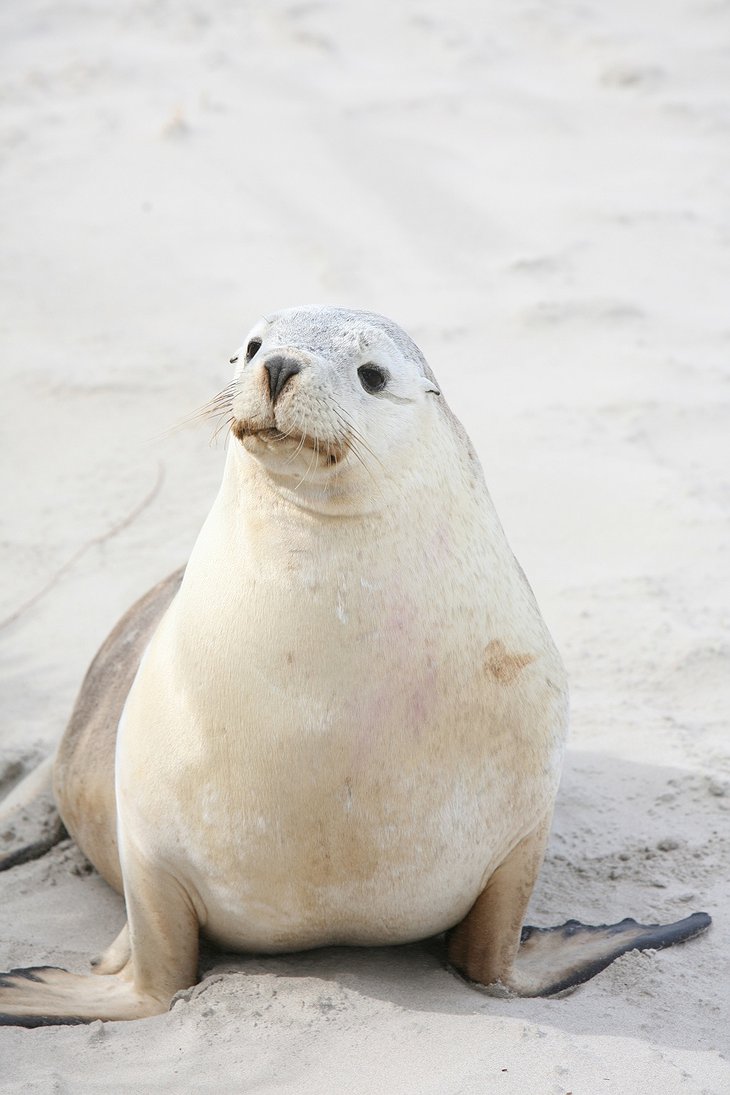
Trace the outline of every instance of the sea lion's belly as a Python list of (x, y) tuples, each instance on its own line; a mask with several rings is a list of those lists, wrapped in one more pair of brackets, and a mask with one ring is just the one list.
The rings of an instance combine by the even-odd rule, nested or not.
[(308, 751), (283, 736), (269, 740), (273, 748), (241, 764), (242, 780), (227, 787), (202, 782), (196, 807), (188, 819), (185, 871), (206, 907), (204, 926), (209, 935), (229, 945), (253, 950), (288, 949), (331, 943), (385, 943), (425, 937), (458, 921), (473, 903), (489, 873), (515, 840), (514, 825), (496, 773), (479, 764), (471, 773), (455, 756), (441, 756), (435, 767), (433, 753), (405, 732), (396, 751), (363, 743), (361, 728), (353, 726), (309, 743)]
[(339, 781), (297, 789), (287, 780), (271, 780), (271, 796), (253, 795), (244, 813), (218, 809), (208, 800), (188, 842), (184, 872), (206, 908), (202, 926), (209, 936), (231, 947), (258, 951), (283, 950), (338, 943), (367, 944), (399, 942), (426, 937), (453, 924), (466, 913), (480, 891), (491, 857), (487, 840), (503, 843), (505, 834), (489, 832), (473, 803), (467, 814), (452, 794), (450, 802), (438, 794), (430, 804), (424, 795), (397, 780), (378, 781), (372, 773), (348, 775), (342, 769)]
[[(466, 630), (476, 641), (465, 650), (463, 613), (452, 636), (447, 621), (437, 630), (419, 615), (414, 599), (401, 589), (374, 606), (372, 592), (356, 601), (340, 588), (329, 606), (310, 596), (299, 615), (295, 596), (281, 625), (257, 632), (250, 622), (236, 634), (232, 618), (208, 613), (224, 636), (225, 665), (217, 662), (214, 682), (197, 673), (194, 652), (179, 640), (191, 632), (173, 612), (164, 622), (147, 655), (123, 720), (118, 758), (120, 814), (140, 845), (190, 890), (205, 934), (232, 948), (268, 952), (339, 943), (394, 943), (425, 937), (457, 923), (470, 908), (491, 872), (550, 804), (555, 791), (562, 740), (561, 705), (538, 652), (526, 659), (518, 682), (495, 679), (483, 657), (489, 631), (477, 617)], [(144, 726), (153, 711), (157, 717), (152, 736)]]

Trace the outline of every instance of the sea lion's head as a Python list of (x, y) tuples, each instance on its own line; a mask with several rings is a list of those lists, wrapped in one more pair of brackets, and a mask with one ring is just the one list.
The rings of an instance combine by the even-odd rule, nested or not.
[(367, 477), (376, 482), (388, 475), (388, 468), (410, 451), (439, 388), (419, 348), (395, 323), (377, 314), (329, 307), (306, 307), (280, 311), (258, 322), (232, 361), (237, 364), (230, 406), (234, 438), (289, 491), (337, 493), (367, 490)]

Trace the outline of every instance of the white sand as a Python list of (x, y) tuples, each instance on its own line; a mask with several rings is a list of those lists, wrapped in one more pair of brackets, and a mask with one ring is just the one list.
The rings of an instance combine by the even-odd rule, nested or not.
[[(730, 5), (724, 0), (539, 0), (370, 3), (6, 0), (0, 15), (3, 403), (2, 617), (13, 614), (86, 544), (90, 547), (47, 593), (2, 629), (3, 763), (53, 747), (93, 650), (132, 598), (185, 559), (216, 489), (223, 458), (202, 429), (154, 439), (228, 381), (228, 358), (258, 314), (291, 304), (323, 301), (381, 310), (401, 322), (420, 343), (477, 446), (500, 514), (569, 665), (573, 691), (572, 740), (550, 850), (530, 915), (536, 921), (677, 918), (699, 907), (716, 916), (710, 935), (667, 953), (628, 957), (563, 1001), (498, 1001), (456, 982), (427, 946), (389, 951), (328, 951), (279, 959), (210, 958), (211, 976), (166, 1016), (140, 1022), (0, 1033), (2, 1092), (157, 1091), (566, 1095), (728, 1092), (729, 943), (728, 515), (730, 200)], [(122, 905), (69, 845), (0, 878), (0, 967), (47, 962), (80, 970), (122, 923)], [(157, 495), (129, 526), (99, 543), (153, 489), (160, 465), (165, 479)]]

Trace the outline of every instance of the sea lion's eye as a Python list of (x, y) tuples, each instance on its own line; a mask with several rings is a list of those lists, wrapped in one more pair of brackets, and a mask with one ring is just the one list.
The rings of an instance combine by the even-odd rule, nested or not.
[(373, 365), (368, 364), (361, 366), (358, 370), (358, 376), (362, 386), (370, 395), (383, 390), (386, 384), (387, 377), (384, 371), (378, 367)]
[(247, 364), (249, 363), (259, 350), (262, 344), (262, 340), (258, 338), (254, 338), (249, 341), (246, 350), (246, 355), (245, 359)]

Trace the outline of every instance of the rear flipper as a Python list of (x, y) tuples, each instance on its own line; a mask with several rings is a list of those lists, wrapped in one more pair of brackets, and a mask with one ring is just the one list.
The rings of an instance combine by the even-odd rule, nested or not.
[(711, 925), (709, 914), (699, 912), (670, 925), (643, 925), (630, 918), (613, 925), (588, 926), (573, 919), (555, 928), (523, 927), (525, 911), (541, 864), (548, 835), (550, 816), (546, 815), (535, 829), (519, 842), (490, 878), (469, 913), (450, 933), (448, 944), (448, 961), (468, 980), (483, 986), (493, 994), (531, 997), (555, 995), (586, 982), (627, 951), (665, 948), (699, 935)]
[[(686, 941), (706, 931), (712, 922), (710, 916), (703, 912), (697, 912), (684, 919), (667, 925), (644, 925), (629, 917), (613, 925), (590, 926), (573, 919), (560, 926), (545, 928), (526, 926), (522, 929), (521, 942), (513, 967), (513, 991), (525, 996), (551, 996), (573, 988), (589, 980), (619, 957), (629, 951), (658, 950)], [(493, 988), (499, 992), (499, 982)], [(504, 986), (505, 991), (509, 993), (511, 988)]]
[(52, 780), (53, 756), (44, 760), (24, 777), (0, 803), (0, 872), (45, 855), (66, 834), (55, 804), (51, 784)]

